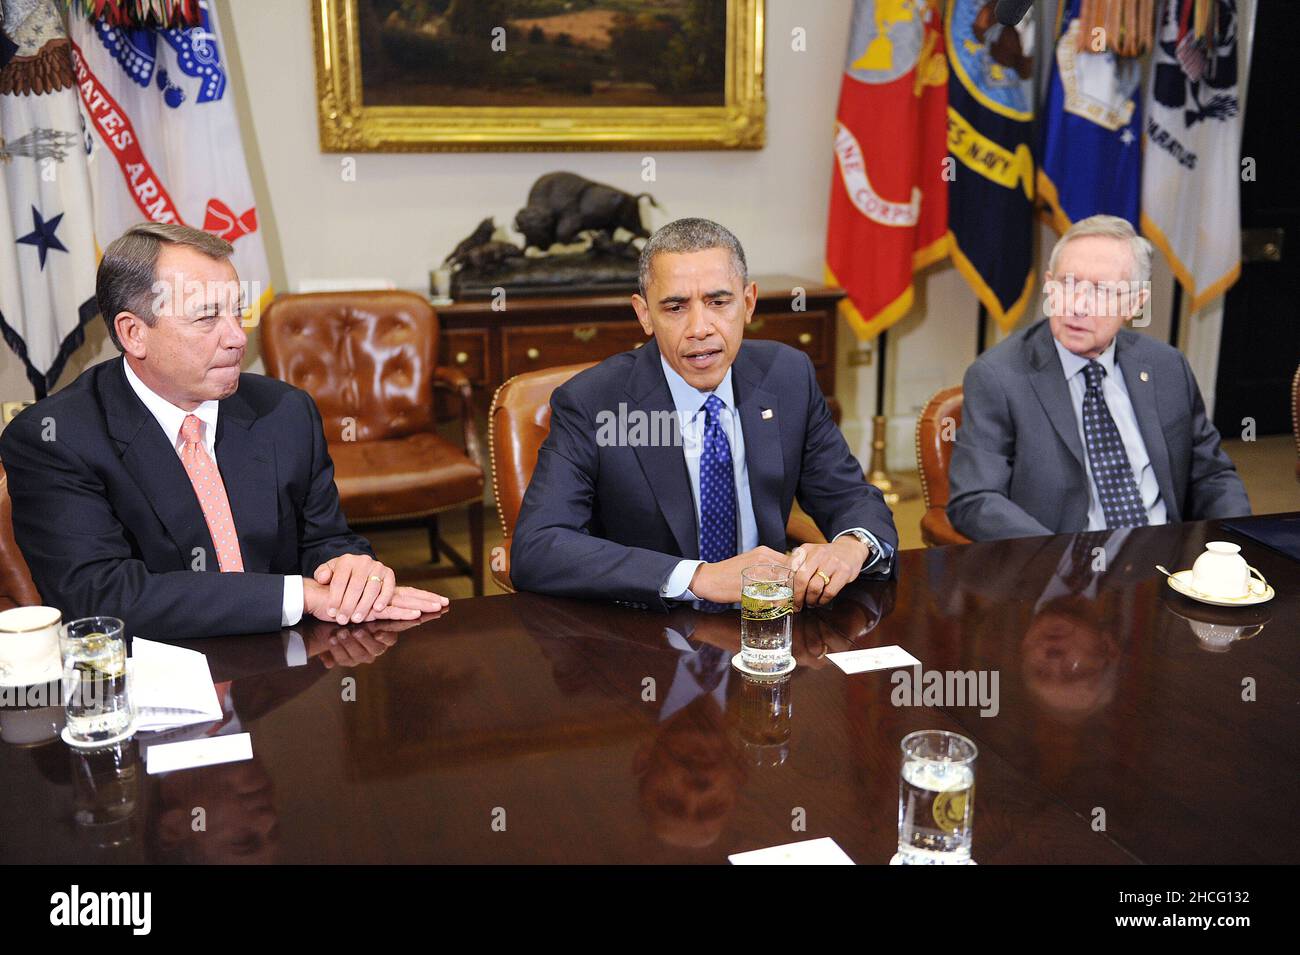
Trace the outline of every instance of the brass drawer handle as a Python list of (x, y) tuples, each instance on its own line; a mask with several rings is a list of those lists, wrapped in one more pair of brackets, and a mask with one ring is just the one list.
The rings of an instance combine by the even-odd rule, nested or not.
[(528, 359), (535, 361), (540, 357), (540, 351), (535, 347), (530, 347), (526, 353)]
[(456, 354), (455, 358), (456, 364), (461, 365), (467, 364), (469, 357), (468, 353), (464, 351), (461, 351)]
[(754, 332), (761, 331), (765, 324), (765, 319), (761, 317), (757, 317), (752, 319), (749, 325), (749, 330)]
[(798, 337), (799, 344), (806, 345), (811, 343), (813, 339), (812, 334), (808, 332), (803, 332)]
[(574, 338), (579, 341), (584, 343), (592, 341), (598, 335), (598, 328), (594, 326), (588, 326), (584, 327), (575, 327), (572, 333)]

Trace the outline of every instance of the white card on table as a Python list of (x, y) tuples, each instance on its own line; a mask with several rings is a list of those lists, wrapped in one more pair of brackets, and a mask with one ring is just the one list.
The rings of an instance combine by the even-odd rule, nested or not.
[(852, 859), (829, 837), (815, 839), (729, 855), (728, 860), (735, 865), (854, 865)]
[(920, 667), (920, 661), (900, 647), (895, 645), (827, 654), (827, 658), (847, 674), (907, 667)]
[(154, 774), (237, 761), (252, 759), (251, 736), (246, 732), (149, 746), (146, 751), (147, 774)]

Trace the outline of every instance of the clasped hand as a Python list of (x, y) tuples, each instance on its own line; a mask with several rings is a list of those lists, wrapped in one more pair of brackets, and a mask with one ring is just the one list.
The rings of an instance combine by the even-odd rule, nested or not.
[(700, 564), (691, 580), (690, 589), (700, 599), (717, 603), (735, 603), (741, 599), (741, 571), (758, 563), (773, 563), (789, 566), (796, 571), (793, 584), (795, 609), (800, 610), (805, 606), (821, 606), (829, 603), (842, 588), (857, 577), (870, 552), (869, 547), (855, 537), (846, 535), (828, 544), (801, 544), (788, 556), (763, 545), (724, 561)]
[(394, 571), (368, 555), (348, 554), (335, 557), (316, 568), (312, 578), (304, 578), (304, 613), (322, 620), (343, 624), (379, 620), (412, 620), (426, 613), (444, 611), (451, 603), (447, 598), (426, 590), (396, 585)]

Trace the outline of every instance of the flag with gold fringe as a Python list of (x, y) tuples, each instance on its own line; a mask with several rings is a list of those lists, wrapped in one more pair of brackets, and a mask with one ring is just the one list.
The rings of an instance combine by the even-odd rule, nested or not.
[(995, 5), (985, 0), (950, 0), (946, 24), (946, 42), (952, 71), (948, 86), (948, 149), (955, 162), (948, 200), (952, 260), (986, 309), (1005, 331), (1013, 327), (1027, 308), (1036, 284), (1033, 269), (1034, 160), (1031, 145), (1034, 112), (1033, 63), (1036, 27), (1032, 10), (1017, 27), (1002, 26), (995, 18)]
[[(195, 0), (197, 26), (167, 28), (118, 26), (110, 19), (86, 16), (80, 3), (68, 21), (77, 86), (92, 148), (90, 167), (95, 204), (95, 230), (101, 248), (140, 220), (184, 224), (220, 235), (235, 246), (231, 262), (247, 287), (245, 297), (251, 311), (246, 324), (255, 324), (261, 308), (272, 296), (268, 261), (233, 99), (233, 85), (215, 12), (208, 0)], [(147, 10), (153, 18), (181, 10), (187, 4), (160, 4), (162, 0), (123, 0), (118, 7)], [(87, 0), (87, 5), (100, 9), (98, 0)]]
[[(1121, 216), (1137, 227), (1139, 222), (1142, 116), (1140, 92), (1141, 66), (1137, 55), (1150, 40), (1151, 20), (1138, 19), (1143, 6), (1149, 7), (1151, 0), (1109, 0), (1109, 9), (1097, 0), (1065, 0), (1060, 5), (1057, 36), (1042, 121), (1043, 141), (1037, 180), (1038, 196), (1046, 220), (1060, 233), (1068, 229), (1072, 223), (1096, 214)], [(1120, 24), (1132, 22), (1135, 29), (1114, 36), (1104, 27), (1092, 27), (1093, 17), (1106, 24), (1111, 9)], [(1120, 50), (1132, 51), (1134, 55), (1121, 55)]]
[(902, 317), (913, 304), (913, 272), (943, 258), (947, 250), (947, 192), (942, 170), (946, 149), (946, 68), (939, 5), (935, 0), (856, 0), (838, 109), (834, 148), (836, 164), (831, 187), (826, 258), (828, 279), (847, 291), (841, 310), (860, 339), (872, 338)]
[(87, 144), (82, 127), (71, 54), (61, 11), (54, 0), (5, 0), (0, 5), (0, 119), (0, 336), (20, 361), (38, 399), (54, 388), (69, 358), (84, 340), (84, 326), (95, 318), (95, 252), (91, 185), (87, 165)]
[(1238, 97), (1237, 0), (1165, 0), (1157, 28), (1148, 98), (1143, 158), (1141, 231), (1163, 252), (1189, 299), (1192, 313), (1226, 292), (1240, 275), (1240, 148), (1242, 128)]

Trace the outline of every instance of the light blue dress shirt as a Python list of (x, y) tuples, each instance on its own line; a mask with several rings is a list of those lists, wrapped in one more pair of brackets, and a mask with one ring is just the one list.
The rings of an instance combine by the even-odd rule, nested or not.
[[(688, 383), (660, 355), (660, 359), (680, 424), (683, 450), (694, 500), (697, 529), (700, 525), (700, 453), (705, 422), (704, 405), (710, 394), (716, 394), (723, 404), (718, 418), (731, 447), (736, 490), (738, 542), (737, 555), (758, 547), (759, 540), (748, 475), (743, 432), (735, 405), (732, 383), (732, 369), (728, 369), (723, 379), (713, 392), (701, 392)], [(688, 587), (702, 560), (684, 559), (678, 563), (661, 588), (661, 595), (666, 599), (693, 601), (699, 599)], [(862, 570), (873, 566), (885, 551), (873, 534), (862, 528), (850, 528), (835, 534), (836, 538), (852, 531), (860, 531), (872, 542), (872, 555)]]
[[(1155, 473), (1140, 431), (1122, 372), (1115, 359), (1115, 340), (1096, 360), (1107, 370), (1102, 385), (1102, 395), (1121, 436), (1150, 525), (1167, 523), (1166, 505), (1161, 498)], [(1067, 381), (1084, 459), (1089, 495), (1087, 531), (1105, 530), (1107, 525), (1092, 471), (1083, 424), (1083, 403), (1087, 386), (1083, 371), (1089, 360), (1070, 351), (1054, 338), (1054, 343)]]

